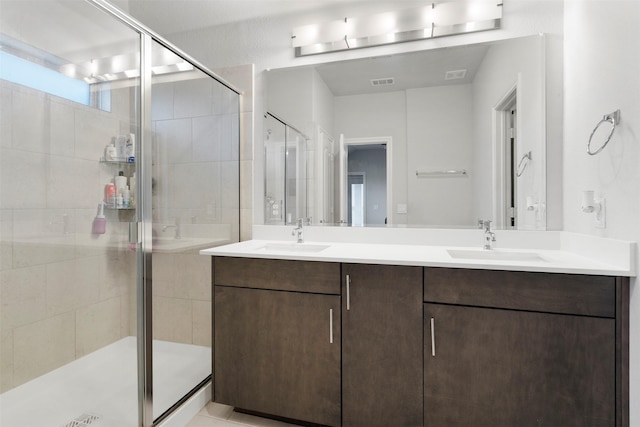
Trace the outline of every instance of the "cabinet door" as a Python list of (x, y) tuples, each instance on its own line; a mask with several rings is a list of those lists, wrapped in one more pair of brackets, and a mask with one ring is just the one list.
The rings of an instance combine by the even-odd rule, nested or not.
[(257, 412), (332, 426), (340, 425), (340, 296), (215, 286), (215, 310), (214, 401)]
[(343, 353), (342, 358), (343, 374), (343, 426), (382, 427), (396, 426), (409, 427), (422, 426), (422, 367), (423, 363), (422, 334), (422, 268), (416, 267), (346, 264), (343, 267)]
[(564, 427), (613, 426), (615, 422), (615, 319), (433, 304), (425, 304), (425, 346), (424, 401), (425, 427), (486, 426), (560, 426)]

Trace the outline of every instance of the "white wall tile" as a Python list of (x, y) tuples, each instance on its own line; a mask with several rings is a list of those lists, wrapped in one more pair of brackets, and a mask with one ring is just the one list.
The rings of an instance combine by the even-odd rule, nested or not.
[(51, 154), (70, 157), (75, 155), (75, 119), (74, 108), (67, 104), (55, 102), (50, 102), (50, 138), (49, 145)]
[(190, 162), (192, 159), (192, 143), (191, 145), (192, 136), (191, 119), (177, 119), (173, 120), (159, 121), (155, 122), (155, 139), (157, 154), (159, 156), (156, 160), (156, 164), (164, 165), (168, 164)]
[(117, 250), (113, 249), (108, 251), (106, 257), (101, 257), (104, 268), (104, 280), (100, 281), (100, 300), (107, 300), (119, 296), (125, 295), (131, 287), (135, 287), (136, 275), (135, 253), (127, 250)]
[(104, 256), (88, 256), (90, 257), (76, 258), (74, 265), (74, 298), (76, 307), (81, 307), (96, 303), (100, 300), (100, 293), (101, 283), (106, 280), (106, 261)]
[(231, 113), (217, 116), (220, 122), (219, 129), (220, 129), (219, 138), (216, 142), (220, 147), (220, 159), (223, 161), (239, 160), (239, 146), (238, 142), (240, 137), (239, 120), (239, 115), (235, 113)]
[(218, 206), (222, 201), (222, 192), (225, 191), (220, 180), (220, 164), (217, 162), (208, 162), (206, 163), (201, 163), (179, 164), (173, 165), (173, 181), (169, 183), (171, 190), (171, 201), (170, 206), (177, 208), (203, 208), (203, 204), (215, 201)]
[(174, 298), (153, 297), (153, 338), (156, 339), (181, 343), (192, 343), (192, 305), (190, 300)]
[(6, 270), (12, 268), (13, 262), (13, 211), (10, 209), (0, 209), (0, 270)]
[(46, 270), (44, 266), (32, 267), (0, 271), (0, 300), (1, 308), (0, 313), (2, 321), (0, 326), (3, 330), (35, 322), (44, 318), (46, 314)]
[(43, 153), (49, 153), (49, 106), (46, 95), (33, 91), (17, 90), (13, 92), (12, 109), (12, 124), (13, 146), (22, 150)]
[(9, 85), (1, 81), (0, 92), (0, 147), (7, 148), (12, 148), (12, 143), (12, 91)]
[(193, 307), (193, 344), (204, 346), (211, 346), (212, 340), (212, 306), (210, 301), (192, 301)]
[(253, 112), (242, 112), (240, 118), (240, 160), (253, 160)]
[(198, 254), (175, 254), (175, 272), (176, 294), (184, 298), (196, 300), (211, 301), (211, 261), (209, 257), (204, 257)]
[(100, 113), (94, 110), (82, 109), (75, 109), (75, 157), (83, 159), (97, 161), (104, 155), (104, 150), (107, 145), (113, 142), (113, 138), (120, 133), (120, 124), (118, 119), (109, 116), (105, 113)]
[(75, 314), (71, 312), (43, 320), (14, 329), (14, 384), (18, 385), (46, 373), (75, 359), (75, 334), (74, 330)]
[(154, 83), (152, 86), (152, 120), (164, 120), (173, 119), (174, 89), (173, 83)]
[(192, 119), (193, 131), (193, 156), (192, 160), (195, 162), (202, 162), (219, 161), (221, 158), (221, 146), (220, 142), (221, 126), (222, 125), (219, 116), (206, 116)]
[(0, 394), (14, 387), (13, 386), (13, 329), (7, 330), (0, 330)]
[(240, 174), (238, 162), (228, 161), (220, 163), (220, 176), (222, 191), (222, 196), (221, 200), (223, 208), (240, 208), (239, 179), (239, 174)]
[(76, 333), (75, 346), (75, 357), (81, 357), (115, 341), (120, 338), (120, 298), (114, 298), (77, 309), (75, 317), (75, 329)]
[[(51, 208), (90, 208), (98, 203), (96, 202), (101, 200), (102, 194), (101, 189), (103, 188), (99, 179), (99, 168), (96, 160), (87, 160), (56, 156), (51, 156), (49, 160), (49, 171), (47, 193), (47, 206)], [(99, 153), (95, 155), (98, 157)]]
[(213, 111), (211, 102), (213, 81), (207, 77), (207, 78), (179, 81), (174, 83), (174, 118), (181, 118), (211, 115)]
[(11, 149), (2, 148), (0, 158), (0, 205), (4, 208), (46, 208), (46, 185), (48, 165), (48, 155), (44, 154)]
[(76, 282), (75, 271), (75, 260), (60, 262), (46, 265), (46, 306), (47, 316), (53, 316), (72, 311), (76, 308), (75, 286)]

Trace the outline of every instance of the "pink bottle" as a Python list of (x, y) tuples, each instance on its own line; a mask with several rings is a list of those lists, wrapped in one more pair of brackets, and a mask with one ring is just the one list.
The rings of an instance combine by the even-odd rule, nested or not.
[(105, 204), (111, 208), (115, 208), (116, 206), (116, 186), (114, 183), (110, 183), (106, 185), (105, 190)]
[(92, 233), (95, 234), (105, 234), (106, 230), (106, 219), (104, 215), (104, 204), (102, 201), (98, 206), (98, 213), (93, 222)]

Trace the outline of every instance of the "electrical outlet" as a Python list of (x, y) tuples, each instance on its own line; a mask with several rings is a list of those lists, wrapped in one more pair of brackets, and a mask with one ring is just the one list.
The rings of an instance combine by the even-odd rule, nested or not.
[(607, 199), (603, 198), (599, 200), (598, 201), (600, 205), (599, 211), (595, 212), (594, 219), (594, 226), (597, 228), (606, 228), (606, 200)]
[(407, 204), (397, 204), (397, 213), (400, 214), (406, 214), (407, 212)]

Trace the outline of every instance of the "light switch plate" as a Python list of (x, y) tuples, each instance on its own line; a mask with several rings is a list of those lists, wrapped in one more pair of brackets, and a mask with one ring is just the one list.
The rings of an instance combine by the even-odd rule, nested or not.
[(400, 214), (406, 214), (407, 212), (407, 204), (397, 204), (397, 213)]

